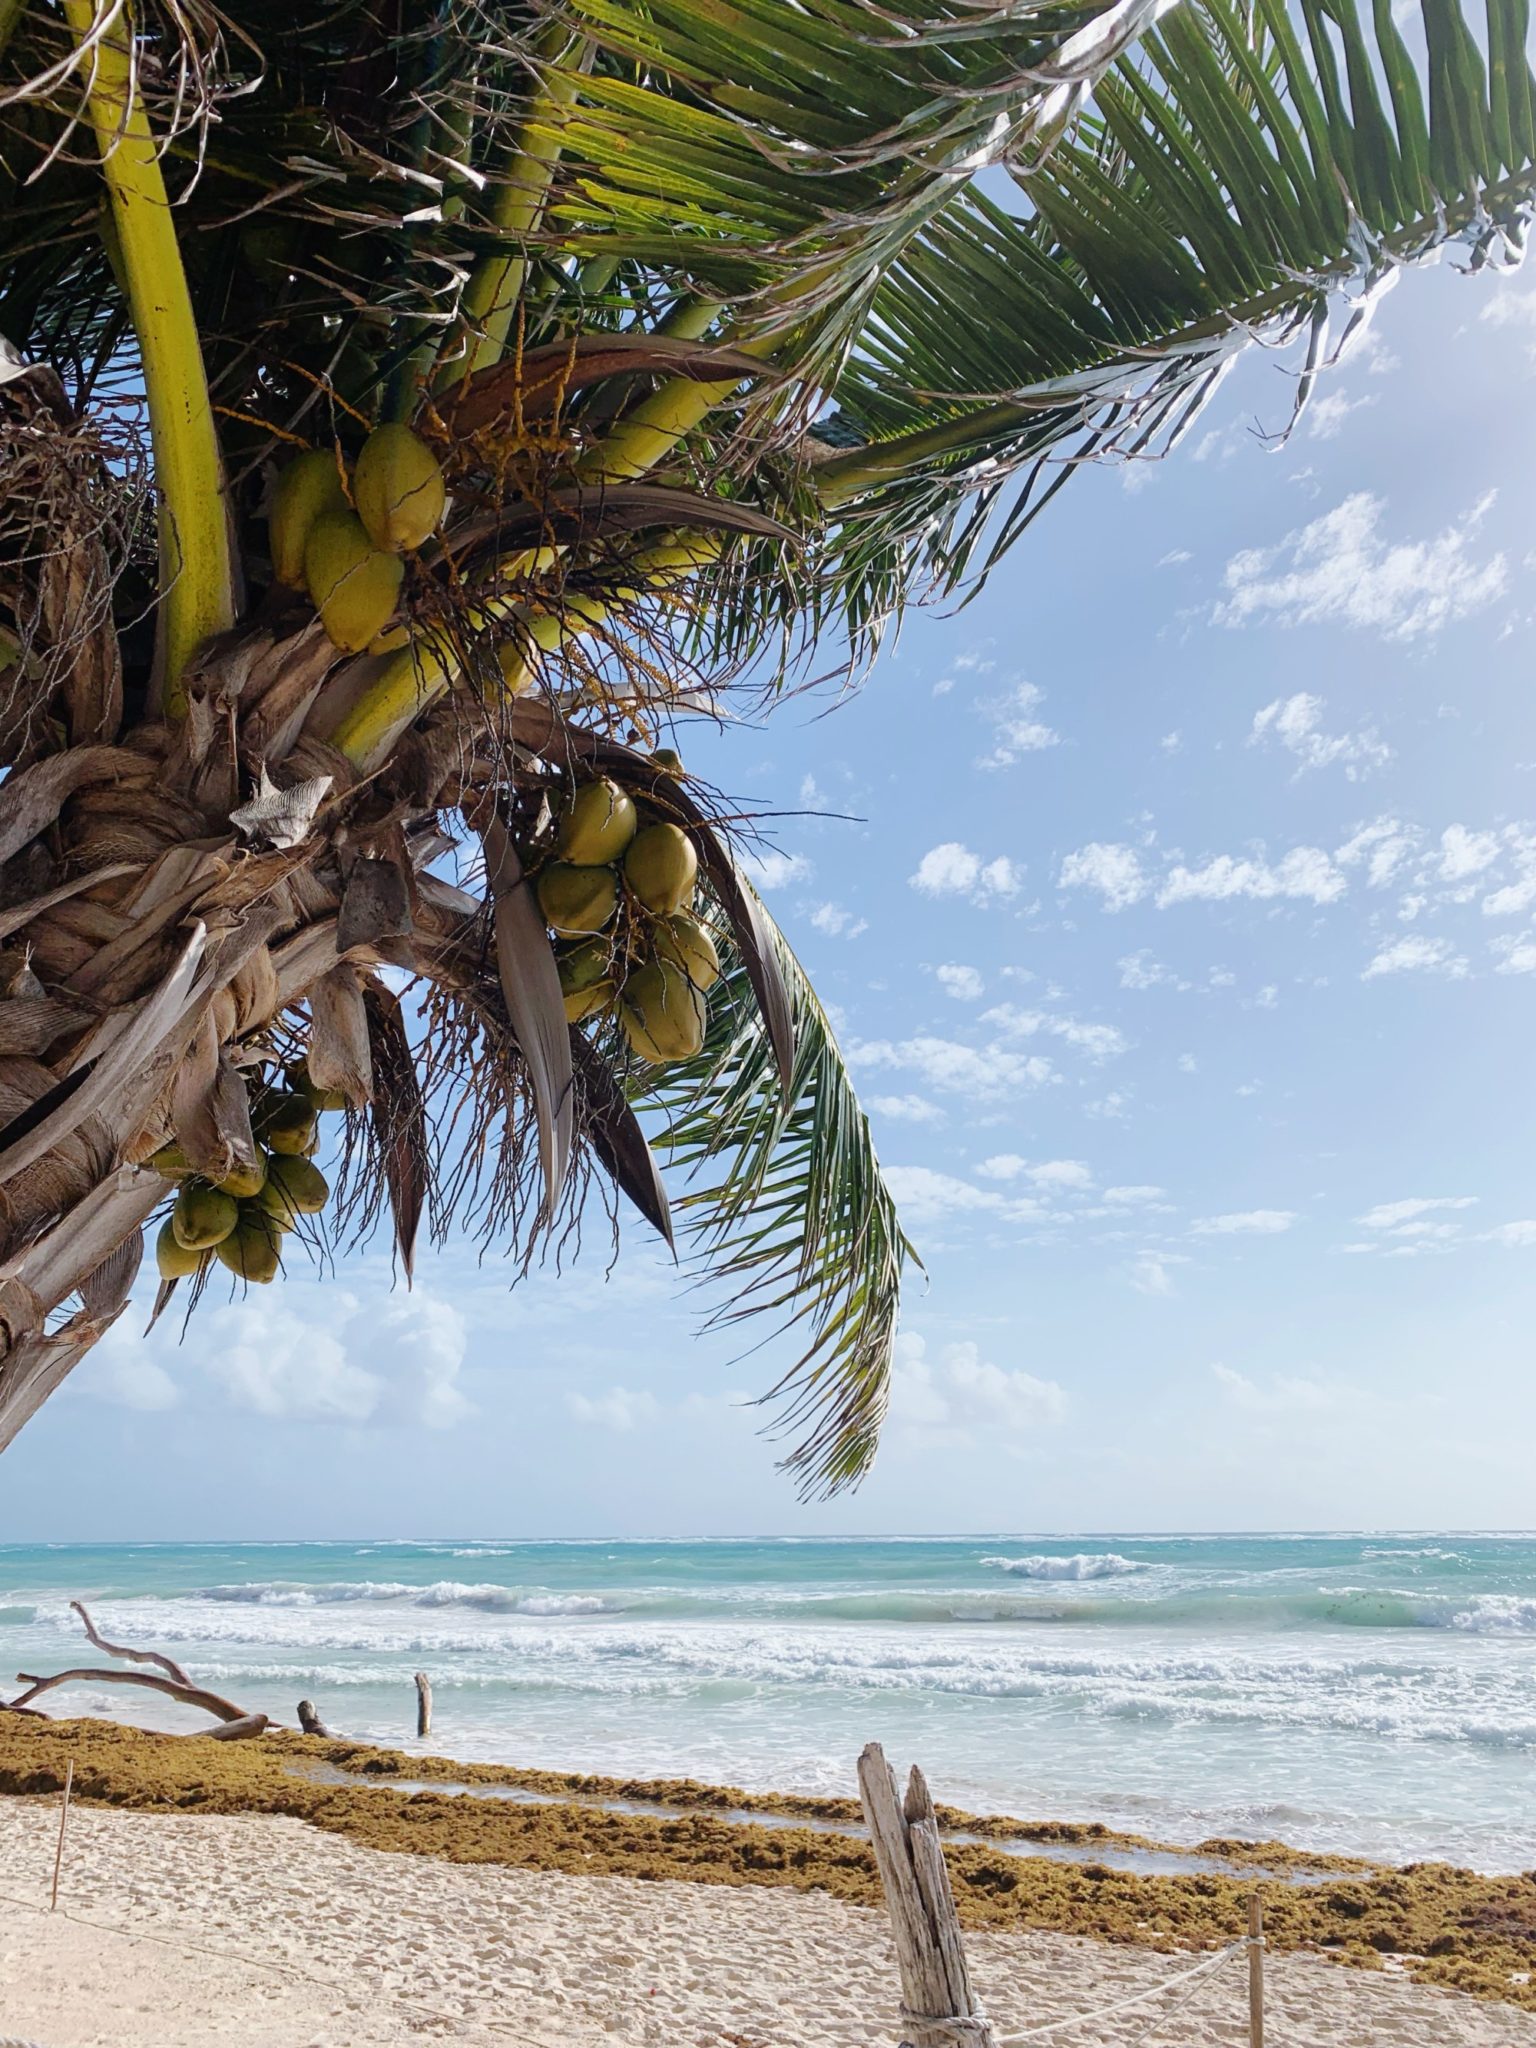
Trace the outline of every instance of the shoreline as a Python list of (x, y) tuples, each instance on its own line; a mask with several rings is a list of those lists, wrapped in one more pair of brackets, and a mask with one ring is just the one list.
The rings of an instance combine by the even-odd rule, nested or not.
[[(29, 1805), (60, 1790), (72, 1759), (76, 1799), (83, 1807), (201, 1818), (279, 1818), (359, 1846), (444, 1864), (743, 1890), (783, 1889), (867, 1909), (882, 1906), (871, 1851), (852, 1832), (856, 1802), (740, 1792), (687, 1780), (621, 1781), (430, 1758), (273, 1730), (256, 1742), (229, 1744), (94, 1720), (56, 1721), (0, 1714), (0, 1790)], [(1277, 1845), (1204, 1844), (1230, 1852), (1228, 1870), (1124, 1870), (1082, 1852), (1169, 1848), (1088, 1824), (994, 1821), (942, 1807), (946, 1851), (962, 1923), (970, 1930), (1090, 1937), (1118, 1948), (1170, 1951), (1220, 1947), (1242, 1930), (1252, 1886), (1262, 1880), (1269, 1944), (1278, 1955), (1302, 1951), (1536, 2011), (1536, 1875), (1487, 1877), (1438, 1863), (1396, 1869), (1305, 1856)], [(1070, 1844), (1074, 1860), (1009, 1852), (1007, 1843)], [(499, 1787), (536, 1799), (486, 1798), (448, 1787)], [(774, 1817), (773, 1826), (753, 1825), (753, 1812)]]

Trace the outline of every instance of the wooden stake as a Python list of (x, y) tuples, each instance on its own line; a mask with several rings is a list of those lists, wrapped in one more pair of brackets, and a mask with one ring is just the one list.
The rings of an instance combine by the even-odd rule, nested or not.
[(1249, 1931), (1250, 1943), (1248, 1951), (1249, 1987), (1249, 2024), (1250, 2048), (1264, 2048), (1264, 1980), (1263, 1967), (1264, 1945), (1262, 1900), (1256, 1890), (1249, 1898)]
[(899, 1803), (895, 1779), (879, 1744), (869, 1744), (859, 1758), (858, 1773), (862, 1801), (887, 1902), (901, 1980), (906, 2048), (996, 2048), (996, 2035), (973, 1991), (931, 1797), (921, 1771), (912, 1770), (905, 1804)]
[(427, 1674), (418, 1671), (414, 1678), (417, 1694), (417, 1735), (419, 1739), (430, 1736), (431, 1730), (432, 1700), (431, 1685)]
[(53, 1875), (50, 1911), (57, 1911), (62, 1858), (72, 1790), (73, 1762), (72, 1757), (68, 1762), (62, 1804)]

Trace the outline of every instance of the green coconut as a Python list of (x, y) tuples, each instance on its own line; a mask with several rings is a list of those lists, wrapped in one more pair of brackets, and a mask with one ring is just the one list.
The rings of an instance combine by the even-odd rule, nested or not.
[(374, 546), (392, 553), (421, 547), (438, 527), (447, 504), (443, 472), (431, 450), (407, 424), (388, 421), (370, 433), (356, 461), (352, 486), (356, 510)]
[(558, 967), (566, 1017), (571, 1022), (579, 1022), (603, 1008), (612, 1000), (615, 990), (609, 947), (603, 939), (593, 939), (571, 949), (560, 957)]
[(235, 1198), (202, 1180), (189, 1180), (180, 1188), (170, 1219), (175, 1240), (184, 1250), (201, 1252), (215, 1247), (236, 1227), (239, 1211)]
[(311, 526), (304, 550), (304, 582), (330, 640), (344, 652), (362, 652), (380, 632), (397, 608), (404, 569), (398, 556), (375, 547), (360, 519), (350, 511), (322, 513)]
[(267, 1178), (265, 1158), (259, 1153), (253, 1165), (237, 1165), (233, 1171), (215, 1183), (220, 1190), (233, 1196), (238, 1200), (247, 1199), (259, 1194)]
[(660, 822), (637, 833), (624, 858), (625, 881), (644, 907), (659, 916), (670, 916), (685, 908), (691, 900), (698, 868), (697, 854), (689, 837), (675, 825)]
[(275, 1278), (280, 1268), (280, 1231), (270, 1218), (252, 1206), (241, 1214), (237, 1226), (215, 1249), (215, 1256), (235, 1275), (248, 1283), (267, 1284)]
[(179, 1145), (171, 1143), (162, 1147), (149, 1158), (147, 1164), (162, 1177), (171, 1181), (182, 1181), (194, 1172), (192, 1163)]
[(269, 544), (276, 581), (295, 589), (303, 588), (306, 545), (317, 518), (330, 513), (345, 514), (350, 510), (334, 450), (314, 449), (301, 452), (285, 467), (274, 485), (269, 516)]
[(286, 1225), (299, 1215), (320, 1213), (329, 1197), (329, 1185), (323, 1173), (306, 1158), (274, 1154), (269, 1158), (267, 1182), (256, 1201), (265, 1213)]
[(552, 862), (541, 871), (537, 883), (537, 895), (543, 915), (550, 927), (562, 936), (577, 936), (598, 931), (608, 924), (616, 911), (618, 897), (617, 880), (609, 867)]
[(317, 1111), (309, 1096), (297, 1093), (273, 1092), (259, 1102), (253, 1115), (253, 1126), (258, 1140), (271, 1152), (287, 1156), (303, 1155), (313, 1146), (317, 1133)]
[(637, 828), (636, 808), (627, 793), (613, 780), (603, 779), (586, 784), (575, 792), (561, 811), (556, 847), (561, 860), (578, 865), (600, 865), (618, 860), (635, 836)]
[(155, 1254), (158, 1273), (163, 1280), (172, 1280), (194, 1276), (205, 1264), (208, 1254), (204, 1251), (184, 1247), (176, 1236), (171, 1218), (167, 1218), (162, 1224), (156, 1238)]
[(680, 967), (698, 989), (707, 991), (720, 976), (719, 956), (711, 933), (697, 918), (686, 912), (681, 912), (657, 922), (654, 933), (654, 949), (657, 957)]
[(290, 1090), (308, 1098), (317, 1111), (338, 1111), (347, 1108), (349, 1097), (341, 1090), (320, 1087), (310, 1075), (306, 1060), (300, 1059), (288, 1063), (284, 1069), (284, 1076)]
[(638, 970), (626, 983), (619, 1016), (631, 1047), (644, 1058), (658, 1064), (691, 1058), (698, 1053), (703, 1043), (707, 1018), (706, 1000), (684, 971), (667, 961), (658, 959)]
[(654, 751), (650, 757), (651, 764), (657, 771), (674, 780), (684, 780), (686, 772), (681, 757), (673, 748), (661, 748)]

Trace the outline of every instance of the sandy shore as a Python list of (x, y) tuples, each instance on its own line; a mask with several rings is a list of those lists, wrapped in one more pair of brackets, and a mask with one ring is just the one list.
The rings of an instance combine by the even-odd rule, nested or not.
[[(291, 1819), (148, 1815), (84, 1809), (72, 1815), (59, 1917), (45, 1914), (57, 1819), (56, 1800), (0, 1799), (0, 2032), (54, 2048), (362, 2048), (424, 2040), (577, 2048), (599, 2043), (663, 2048), (869, 2048), (898, 2039), (893, 1958), (880, 1914), (814, 1893), (465, 1866), (371, 1850)], [(1397, 1971), (1368, 1973), (1294, 1955), (1269, 1960), (1270, 2039), (1295, 2048), (1536, 2048), (1536, 2016), (1411, 1984)], [(1174, 1975), (1180, 1959), (1057, 1935), (977, 1932), (967, 1937), (983, 1997), (1004, 2028), (1023, 2028), (1097, 2009)], [(1218, 1973), (1150, 2042), (1178, 2048), (1238, 2048), (1246, 2039), (1245, 1977), (1239, 1962)], [(1152, 2007), (1061, 2033), (1066, 2048), (1127, 2048), (1144, 2037)]]

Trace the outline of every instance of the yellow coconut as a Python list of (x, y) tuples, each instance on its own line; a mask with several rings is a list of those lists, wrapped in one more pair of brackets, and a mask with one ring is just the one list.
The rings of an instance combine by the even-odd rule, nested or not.
[(447, 501), (443, 473), (431, 451), (411, 427), (393, 421), (376, 428), (364, 443), (353, 472), (353, 497), (359, 517), (376, 547), (393, 553), (422, 546), (441, 522)]
[(193, 1276), (202, 1268), (208, 1256), (206, 1252), (183, 1247), (175, 1235), (171, 1219), (167, 1218), (157, 1234), (155, 1250), (157, 1269), (162, 1280), (170, 1280)]
[(703, 1045), (707, 1016), (705, 999), (683, 971), (665, 960), (655, 960), (636, 972), (626, 983), (619, 1017), (632, 1048), (648, 1061), (663, 1063), (694, 1057)]
[(303, 1155), (316, 1137), (317, 1116), (314, 1104), (306, 1095), (273, 1092), (258, 1103), (253, 1114), (253, 1126), (259, 1140), (271, 1152), (287, 1156)]
[(165, 1179), (178, 1182), (188, 1177), (194, 1170), (184, 1151), (177, 1144), (171, 1143), (162, 1147), (149, 1158), (147, 1164)]
[(589, 783), (578, 789), (562, 809), (556, 846), (561, 859), (577, 865), (600, 865), (618, 860), (636, 835), (637, 818), (634, 804), (625, 791), (613, 781), (604, 779)]
[(306, 546), (315, 520), (327, 513), (346, 513), (349, 507), (335, 453), (330, 449), (313, 449), (299, 454), (282, 472), (274, 485), (269, 516), (269, 543), (275, 580), (293, 589), (304, 588)]
[(654, 933), (654, 947), (657, 957), (680, 967), (698, 989), (707, 991), (720, 976), (720, 964), (717, 949), (709, 930), (691, 913), (682, 912), (658, 921)]
[(201, 1180), (191, 1180), (183, 1185), (176, 1199), (170, 1221), (176, 1241), (184, 1250), (201, 1251), (217, 1246), (235, 1228), (238, 1218), (238, 1205), (233, 1197)]
[(248, 1208), (240, 1217), (236, 1228), (216, 1247), (215, 1256), (235, 1275), (249, 1283), (264, 1284), (271, 1282), (280, 1270), (280, 1231), (270, 1218)]
[(698, 869), (697, 853), (687, 835), (675, 825), (663, 823), (650, 826), (638, 833), (624, 857), (624, 873), (627, 884), (645, 908), (660, 916), (670, 916), (685, 908), (691, 900)]
[(299, 1215), (319, 1213), (324, 1207), (330, 1192), (325, 1176), (307, 1158), (277, 1154), (270, 1157), (267, 1183), (257, 1200), (265, 1212), (280, 1220), (290, 1220)]
[(601, 930), (612, 919), (617, 906), (618, 893), (616, 877), (610, 868), (554, 862), (544, 867), (537, 880), (537, 896), (546, 922), (561, 936), (576, 936)]
[(327, 636), (344, 652), (361, 652), (380, 633), (397, 607), (404, 569), (398, 557), (374, 547), (361, 521), (351, 511), (325, 513), (314, 521), (307, 539), (304, 560), (304, 583), (320, 614)]
[(349, 1099), (343, 1090), (322, 1088), (313, 1081), (305, 1060), (289, 1062), (284, 1069), (284, 1076), (290, 1090), (306, 1097), (318, 1111), (339, 1111), (347, 1108)]

